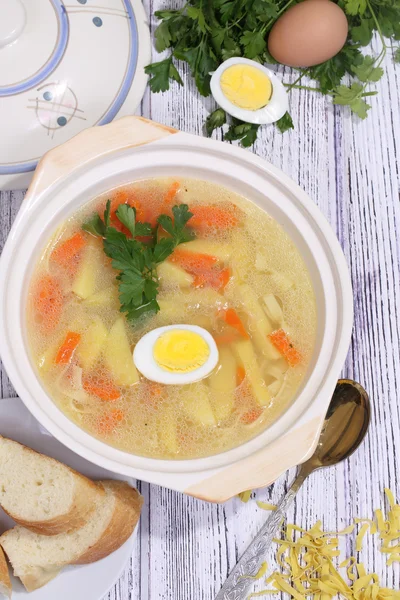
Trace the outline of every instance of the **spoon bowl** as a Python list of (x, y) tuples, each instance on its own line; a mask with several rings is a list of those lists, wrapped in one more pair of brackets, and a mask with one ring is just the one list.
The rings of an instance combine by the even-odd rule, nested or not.
[(349, 457), (359, 446), (365, 437), (370, 421), (371, 410), (368, 394), (360, 384), (354, 381), (342, 379), (338, 381), (328, 409), (317, 446), (312, 456), (305, 465), (309, 464), (313, 469), (334, 465)]

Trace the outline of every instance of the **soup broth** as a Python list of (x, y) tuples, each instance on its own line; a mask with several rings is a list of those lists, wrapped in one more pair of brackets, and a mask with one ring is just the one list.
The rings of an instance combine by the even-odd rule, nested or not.
[[(308, 271), (298, 250), (278, 223), (253, 203), (234, 193), (209, 182), (187, 179), (175, 180), (165, 178), (145, 180), (113, 190), (89, 202), (60, 227), (49, 242), (36, 266), (30, 286), (27, 315), (28, 335), (32, 358), (44, 387), (58, 407), (78, 426), (109, 445), (131, 453), (155, 458), (176, 459), (198, 458), (222, 452), (244, 443), (266, 429), (293, 401), (306, 373), (312, 355), (316, 330), (315, 299)], [(96, 214), (102, 215), (110, 198), (111, 202), (110, 224), (130, 237), (129, 230), (116, 218), (115, 211), (122, 203), (135, 207), (137, 221), (150, 222), (154, 233), (160, 213), (172, 215), (171, 207), (186, 203), (193, 214), (186, 229), (194, 238), (179, 245), (169, 257), (157, 266), (159, 312), (147, 312), (132, 320), (120, 311), (117, 271), (104, 251), (103, 239), (81, 229)], [(197, 325), (210, 332), (217, 344), (220, 358), (216, 369), (203, 380), (184, 385), (165, 385), (144, 378), (133, 365), (132, 351), (143, 335), (157, 327), (180, 324)], [(156, 238), (168, 240), (168, 233), (159, 225)], [(146, 236), (140, 236), (140, 243), (150, 243)]]

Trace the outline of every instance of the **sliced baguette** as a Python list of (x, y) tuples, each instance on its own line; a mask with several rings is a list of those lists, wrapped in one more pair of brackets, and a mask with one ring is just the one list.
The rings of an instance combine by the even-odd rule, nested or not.
[(70, 564), (84, 564), (98, 561), (116, 550), (127, 540), (134, 530), (139, 518), (143, 500), (139, 493), (125, 482), (115, 481), (102, 481), (106, 495), (97, 501), (95, 510), (86, 524), (81, 528), (72, 532), (53, 536), (43, 536), (18, 526), (4, 533), (0, 538), (0, 543), (8, 557), (13, 568), (15, 576), (19, 577), (27, 590), (32, 591), (42, 586), (55, 576), (63, 566)]
[(94, 509), (95, 503), (105, 495), (102, 487), (54, 459), (39, 453), (17, 442), (0, 436), (0, 505), (17, 523), (43, 535), (55, 535), (77, 529), (86, 523)]
[(10, 580), (7, 562), (6, 561), (3, 550), (0, 547), (0, 598), (6, 597), (7, 598), (11, 598), (12, 590), (11, 582)]

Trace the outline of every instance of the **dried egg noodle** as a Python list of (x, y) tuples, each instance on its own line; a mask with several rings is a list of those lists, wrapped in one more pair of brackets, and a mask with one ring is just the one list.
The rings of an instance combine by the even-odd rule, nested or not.
[[(336, 533), (323, 531), (320, 520), (309, 530), (290, 524), (283, 527), (281, 538), (274, 540), (278, 547), (275, 558), (278, 569), (266, 577), (265, 584), (273, 587), (248, 594), (248, 599), (284, 593), (297, 600), (305, 600), (310, 597), (319, 600), (331, 600), (336, 597), (351, 600), (400, 600), (400, 590), (392, 590), (381, 586), (377, 573), (368, 573), (366, 568), (354, 555), (342, 561), (339, 548), (339, 536), (349, 536), (359, 528), (355, 538), (355, 551), (360, 553), (366, 533), (379, 535), (381, 542), (380, 551), (388, 556), (387, 565), (400, 561), (400, 505), (396, 504), (392, 491), (385, 489), (389, 507), (386, 520), (381, 509), (375, 510), (375, 519), (363, 518), (355, 518), (352, 525)], [(248, 577), (255, 580), (263, 579), (269, 570), (267, 563), (263, 561), (257, 573)], [(239, 493), (239, 498), (244, 502), (248, 502), (252, 491)], [(274, 510), (274, 505), (257, 501), (258, 506), (266, 510)]]
[[(44, 249), (31, 281), (27, 310), (27, 327), (32, 359), (43, 385), (58, 407), (77, 425), (104, 442), (124, 451), (155, 458), (197, 458), (222, 452), (245, 442), (267, 428), (293, 401), (307, 371), (314, 345), (316, 326), (315, 298), (307, 269), (296, 247), (277, 222), (248, 200), (211, 183), (187, 179), (176, 181), (167, 178), (145, 180), (114, 190), (90, 201), (59, 228)], [(129, 322), (121, 312), (116, 279), (117, 272), (104, 252), (102, 239), (82, 230), (83, 223), (98, 212), (102, 216), (108, 198), (111, 202), (111, 224), (116, 223), (115, 210), (122, 202), (135, 207), (138, 221), (149, 221), (154, 227), (160, 214), (171, 214), (172, 205), (187, 203), (194, 214), (187, 225), (196, 235), (196, 239), (180, 244), (171, 256), (157, 266), (159, 282), (157, 300), (161, 310)], [(133, 348), (145, 334), (159, 327), (181, 324), (197, 325), (211, 333), (219, 348), (219, 364), (212, 373), (201, 381), (185, 385), (167, 385), (149, 381), (136, 369), (132, 359)]]

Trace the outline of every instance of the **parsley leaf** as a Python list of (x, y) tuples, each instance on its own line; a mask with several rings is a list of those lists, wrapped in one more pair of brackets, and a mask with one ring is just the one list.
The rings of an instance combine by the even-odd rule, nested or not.
[(85, 222), (82, 227), (83, 230), (91, 234), (96, 236), (103, 237), (105, 233), (106, 228), (104, 223), (100, 216), (96, 213)]
[(120, 275), (119, 294), (122, 312), (126, 308), (138, 306), (142, 303), (146, 280), (140, 271), (132, 269), (127, 269)]
[(213, 131), (218, 128), (222, 126), (226, 123), (226, 114), (224, 110), (220, 108), (218, 108), (209, 115), (206, 120), (206, 130), (207, 136), (211, 136)]
[(235, 1), (233, 0), (228, 0), (227, 2), (221, 3), (220, 7), (221, 17), (221, 21), (224, 25), (234, 16), (235, 12)]
[(276, 2), (269, 0), (255, 0), (253, 5), (253, 9), (259, 18), (263, 22), (267, 22), (278, 17), (279, 11), (278, 5)]
[(174, 18), (182, 11), (172, 10), (159, 10), (154, 12), (155, 16), (159, 19), (166, 20), (172, 19), (170, 18)]
[(252, 124), (243, 122), (237, 119), (233, 119), (233, 121), (228, 131), (224, 135), (224, 140), (231, 141), (240, 140), (244, 147), (248, 147), (252, 145), (255, 141), (257, 137), (257, 133), (260, 125), (256, 124)]
[(104, 221), (105, 227), (108, 227), (110, 224), (111, 205), (111, 201), (109, 199), (106, 204), (106, 208), (104, 214)]
[(188, 16), (192, 19), (196, 21), (200, 30), (202, 33), (206, 33), (208, 28), (206, 24), (205, 18), (203, 13), (201, 9), (193, 6), (189, 6), (186, 11)]
[(261, 54), (265, 51), (266, 47), (266, 41), (264, 35), (262, 31), (245, 31), (239, 40), (244, 47), (244, 54), (246, 58), (252, 59)]
[(366, 119), (368, 110), (372, 107), (367, 104), (363, 98), (364, 87), (360, 84), (355, 82), (349, 87), (342, 85), (338, 86), (334, 92), (333, 103), (340, 105), (346, 105), (350, 107), (350, 109), (362, 119)]
[(116, 211), (116, 215), (119, 221), (129, 230), (133, 238), (137, 234), (135, 233), (136, 217), (136, 209), (126, 204), (121, 204)]
[(281, 133), (283, 133), (289, 130), (290, 129), (294, 128), (293, 121), (291, 116), (287, 111), (275, 124)]
[(400, 63), (400, 46), (398, 47), (397, 47), (394, 53), (394, 62), (396, 63)]
[(173, 55), (180, 60), (184, 60), (188, 63), (194, 77), (198, 89), (201, 95), (206, 96), (210, 95), (210, 83), (211, 77), (210, 72), (216, 69), (217, 65), (216, 59), (211, 55), (210, 50), (205, 41), (201, 41), (196, 47), (184, 49), (176, 48)]
[(375, 61), (377, 60), (370, 56), (365, 56), (363, 62), (359, 65), (352, 68), (354, 73), (359, 80), (363, 82), (376, 82), (383, 76), (384, 72), (381, 67), (374, 67)]
[(193, 215), (189, 210), (188, 204), (181, 204), (173, 207), (172, 210), (174, 217), (174, 230), (175, 246), (182, 242), (187, 241), (193, 237), (191, 233), (188, 233), (185, 229), (186, 225)]
[[(87, 231), (103, 238), (103, 248), (105, 253), (111, 260), (111, 266), (119, 272), (116, 277), (119, 287), (120, 311), (126, 314), (128, 320), (133, 320), (148, 312), (156, 312), (160, 309), (157, 301), (158, 283), (156, 267), (168, 257), (180, 243), (192, 240), (193, 236), (186, 226), (192, 215), (186, 204), (176, 205), (172, 210), (174, 219), (167, 215), (160, 215), (158, 221), (170, 237), (157, 240), (157, 228), (153, 230), (150, 224), (136, 221), (136, 209), (126, 204), (120, 204), (115, 212), (116, 217), (128, 230), (132, 238), (110, 225), (110, 218), (111, 202), (108, 200), (103, 222), (98, 214), (92, 216), (82, 227)], [(150, 237), (150, 244), (145, 244), (136, 237), (144, 236)]]
[(165, 20), (157, 27), (154, 34), (155, 36), (155, 47), (158, 52), (162, 52), (166, 49), (170, 47), (172, 39), (168, 21), (169, 20)]
[(169, 70), (169, 78), (175, 81), (180, 85), (183, 85), (183, 82), (175, 66), (171, 59), (171, 62)]
[(353, 112), (359, 116), (359, 118), (364, 119), (367, 117), (368, 110), (372, 107), (364, 101), (362, 98), (357, 98), (352, 102), (350, 103), (350, 107), (352, 111)]
[(352, 15), (360, 15), (364, 14), (367, 7), (367, 0), (345, 0), (345, 10), (347, 14)]
[[(179, 204), (181, 205), (174, 206), (172, 210), (174, 218), (173, 222), (171, 217), (166, 215), (160, 215), (157, 220), (163, 229), (172, 236), (174, 247), (179, 244), (193, 239), (193, 234), (186, 229), (186, 224), (194, 214), (189, 211), (188, 205), (184, 204)], [(166, 240), (160, 240), (159, 244)]]
[(151, 76), (149, 83), (151, 90), (156, 93), (161, 91), (165, 91), (169, 89), (169, 78), (177, 81), (180, 85), (184, 85), (177, 70), (173, 64), (172, 57), (170, 57), (162, 61), (145, 66), (145, 73)]
[(351, 28), (351, 37), (354, 42), (359, 43), (363, 46), (368, 45), (371, 41), (373, 33), (374, 27), (374, 23), (373, 19), (367, 18), (360, 18), (360, 24), (356, 26)]
[(242, 52), (240, 46), (231, 36), (227, 31), (224, 37), (224, 42), (223, 47), (221, 52), (223, 60), (226, 60), (233, 57), (238, 56), (242, 56)]
[(363, 90), (363, 86), (358, 83), (354, 83), (349, 87), (342, 85), (338, 86), (334, 92), (334, 103), (337, 104), (347, 105), (357, 97)]
[(161, 91), (165, 91), (169, 89), (169, 73), (172, 62), (171, 57), (164, 60), (150, 65), (145, 67), (145, 73), (151, 76), (149, 83), (151, 90), (156, 93)]
[(150, 224), (146, 223), (136, 222), (135, 229), (136, 232), (135, 235), (140, 237), (144, 237), (151, 236), (152, 234), (152, 228)]
[(153, 259), (156, 264), (163, 262), (173, 252), (175, 246), (173, 240), (169, 238), (164, 238), (159, 241), (154, 249), (153, 255)]
[(248, 147), (252, 146), (255, 142), (257, 138), (258, 128), (259, 130), (260, 125), (258, 124), (252, 124), (251, 127), (241, 139), (241, 143), (243, 147)]
[(347, 72), (353, 75), (352, 68), (363, 62), (363, 57), (360, 51), (353, 46), (345, 46), (336, 56), (326, 62), (311, 68), (307, 70), (307, 74), (313, 79), (318, 80), (321, 93), (328, 94), (336, 87), (341, 84), (342, 79)]

